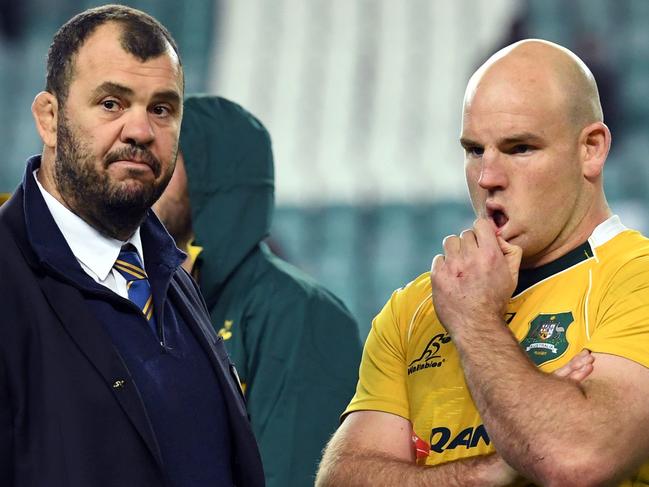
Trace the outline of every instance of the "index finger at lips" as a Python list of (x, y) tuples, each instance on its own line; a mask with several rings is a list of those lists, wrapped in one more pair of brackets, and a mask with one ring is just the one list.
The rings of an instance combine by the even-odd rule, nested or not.
[(484, 248), (493, 247), (499, 249), (499, 245), (495, 234), (491, 225), (486, 218), (480, 218), (475, 221), (474, 226), (474, 230), (478, 246)]

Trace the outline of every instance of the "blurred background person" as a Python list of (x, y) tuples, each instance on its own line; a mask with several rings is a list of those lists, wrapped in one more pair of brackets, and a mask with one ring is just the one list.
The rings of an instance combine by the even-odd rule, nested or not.
[(313, 485), (316, 466), (324, 446), (338, 424), (338, 417), (354, 393), (361, 350), (358, 326), (344, 304), (330, 292), (296, 268), (275, 256), (263, 241), (269, 232), (274, 205), (274, 172), (270, 136), (262, 124), (242, 107), (223, 98), (211, 96), (190, 96), (185, 101), (178, 163), (170, 184), (153, 208), (182, 249), (189, 254), (184, 266), (197, 279), (210, 311), (213, 325), (223, 339), (240, 376), (253, 428), (260, 446), (268, 487), (305, 487)]

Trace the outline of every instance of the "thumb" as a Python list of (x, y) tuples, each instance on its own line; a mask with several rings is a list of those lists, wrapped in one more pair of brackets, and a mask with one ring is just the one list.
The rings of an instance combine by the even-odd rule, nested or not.
[(518, 282), (518, 277), (522, 255), (522, 248), (518, 246), (511, 244), (504, 240), (501, 236), (497, 235), (497, 241), (509, 267), (510, 273), (515, 284)]

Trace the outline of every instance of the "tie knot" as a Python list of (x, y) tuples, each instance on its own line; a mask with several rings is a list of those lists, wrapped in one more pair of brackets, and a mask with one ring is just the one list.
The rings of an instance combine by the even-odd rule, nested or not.
[(128, 282), (141, 279), (147, 279), (147, 276), (143, 268), (143, 265), (137, 252), (131, 244), (123, 246), (116, 261), (114, 266), (126, 280)]

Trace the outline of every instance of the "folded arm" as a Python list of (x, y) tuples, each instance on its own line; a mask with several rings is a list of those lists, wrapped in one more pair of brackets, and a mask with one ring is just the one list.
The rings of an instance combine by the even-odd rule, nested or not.
[(350, 414), (328, 444), (316, 478), (316, 487), (369, 487), (398, 485), (404, 487), (412, 487), (424, 485), (442, 485), (450, 487), (492, 487), (512, 485), (518, 476), (497, 454), (446, 463), (439, 466), (426, 468), (416, 465), (411, 439), (411, 424), (408, 420), (392, 414), (375, 411), (359, 411)]
[[(538, 371), (521, 351), (513, 337), (505, 335), (504, 327), (502, 335), (491, 336), (478, 347), (463, 343), (458, 345), (468, 386), (494, 445), (506, 461), (523, 474), (541, 485), (554, 486), (614, 484), (630, 474), (649, 458), (649, 409), (647, 405), (649, 389), (649, 369), (627, 359), (605, 354), (594, 354), (596, 358), (593, 374), (581, 384), (561, 380)], [(478, 348), (491, 349), (499, 349), (498, 358), (483, 356)], [(483, 365), (488, 359), (489, 367)]]
[[(416, 465), (413, 445), (411, 440), (412, 428), (411, 422), (397, 415), (375, 411), (359, 411), (350, 414), (328, 444), (318, 472), (316, 487), (339, 487), (386, 486), (399, 485), (404, 487), (436, 484), (452, 487), (526, 485), (527, 481), (521, 477), (497, 454), (475, 457), (448, 463), (433, 467), (423, 467)], [(554, 372), (554, 377), (576, 383), (586, 378), (593, 371), (593, 358), (588, 351), (583, 351), (562, 368)]]

